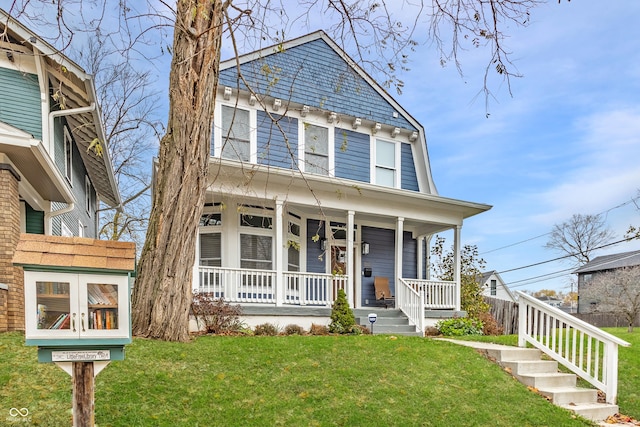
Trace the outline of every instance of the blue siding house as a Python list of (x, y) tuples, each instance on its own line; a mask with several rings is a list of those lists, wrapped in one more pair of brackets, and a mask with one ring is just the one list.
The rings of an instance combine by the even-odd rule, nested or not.
[(460, 232), (464, 219), (490, 209), (488, 205), (440, 197), (432, 180), (424, 128), (322, 31), (317, 32), (222, 63), (212, 132), (209, 189), (200, 228), (194, 275), (194, 290), (224, 297), (229, 302), (242, 304), (248, 323), (270, 321), (283, 325), (288, 321), (306, 325), (326, 316), (339, 288), (345, 290), (352, 308), (366, 310), (389, 306), (376, 298), (374, 278), (388, 278), (394, 304), (420, 332), (435, 310), (445, 310), (451, 314), (460, 311), (459, 280), (448, 282), (433, 281), (425, 275), (430, 236), (446, 230), (454, 230), (456, 248), (460, 248)]
[[(22, 276), (12, 265), (13, 256), (22, 233), (94, 238), (98, 236), (98, 208), (100, 203), (113, 207), (119, 206), (120, 199), (108, 154), (91, 76), (34, 33), (0, 9), (0, 33), (2, 37), (0, 48), (0, 247), (0, 301), (9, 301), (6, 309), (0, 308), (0, 329), (24, 329)], [(97, 138), (105, 148), (100, 156), (88, 148)]]

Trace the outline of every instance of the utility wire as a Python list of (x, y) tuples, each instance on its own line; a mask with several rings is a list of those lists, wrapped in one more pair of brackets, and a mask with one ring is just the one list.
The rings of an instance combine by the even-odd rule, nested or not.
[[(551, 231), (543, 234), (520, 241), (504, 246), (493, 249), (481, 253), (478, 255), (482, 255), (494, 252), (534, 240), (551, 234)], [(596, 215), (607, 214), (613, 210), (620, 208), (634, 202), (637, 208), (636, 200), (640, 199), (640, 195), (631, 199), (620, 204), (603, 211)]]

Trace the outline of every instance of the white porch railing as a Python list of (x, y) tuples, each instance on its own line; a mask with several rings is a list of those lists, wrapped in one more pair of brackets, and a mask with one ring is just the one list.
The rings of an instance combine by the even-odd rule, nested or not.
[(424, 293), (420, 284), (408, 281), (404, 279), (400, 279), (397, 284), (396, 289), (396, 299), (397, 307), (408, 317), (410, 324), (415, 325), (416, 331), (424, 335), (424, 316), (425, 304)]
[(346, 291), (348, 300), (352, 301), (347, 291), (347, 276), (343, 275), (337, 275), (314, 273), (286, 272), (283, 274), (286, 285), (284, 300), (284, 304), (307, 305), (322, 305), (331, 306), (336, 298), (339, 288)]
[[(199, 266), (198, 271), (198, 280), (193, 290), (197, 292), (209, 293), (216, 298), (222, 298), (231, 303), (267, 303), (276, 304), (278, 288), (276, 281), (276, 272), (269, 270), (257, 270)], [(339, 275), (308, 273), (286, 272), (283, 274), (285, 286), (282, 304), (301, 305), (312, 305), (331, 306), (337, 295), (338, 289), (344, 289), (350, 302), (351, 297), (347, 291), (347, 276)]]
[(618, 365), (618, 345), (629, 346), (630, 344), (560, 310), (519, 291), (518, 290), (519, 318), (518, 346), (523, 347), (528, 343), (539, 349), (606, 394), (606, 402), (615, 404), (617, 399)]

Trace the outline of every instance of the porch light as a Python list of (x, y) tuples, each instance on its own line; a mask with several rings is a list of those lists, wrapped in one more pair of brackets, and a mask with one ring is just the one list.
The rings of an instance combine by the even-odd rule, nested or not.
[(394, 138), (400, 134), (400, 129), (397, 127), (395, 127), (391, 132), (391, 137)]
[(362, 248), (362, 254), (364, 255), (368, 255), (370, 250), (370, 246), (369, 243), (365, 242), (363, 242), (361, 246)]
[(281, 99), (274, 99), (273, 105), (273, 109), (274, 111), (278, 111), (280, 108), (282, 104), (282, 103)]
[(361, 119), (359, 118), (355, 118), (352, 125), (352, 126), (355, 131), (361, 124)]
[(301, 116), (304, 117), (306, 117), (310, 110), (310, 107), (306, 105), (303, 105), (301, 112)]
[(232, 92), (232, 88), (230, 87), (225, 87), (223, 96), (224, 100), (230, 100)]
[(322, 251), (325, 251), (327, 247), (327, 240), (325, 238), (321, 238), (320, 241), (320, 247)]

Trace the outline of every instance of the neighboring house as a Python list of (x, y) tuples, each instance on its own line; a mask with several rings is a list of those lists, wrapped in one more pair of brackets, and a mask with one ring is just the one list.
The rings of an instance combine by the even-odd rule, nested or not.
[(553, 297), (545, 295), (545, 296), (536, 297), (539, 301), (543, 302), (553, 307), (560, 308), (562, 308), (563, 304), (562, 300), (555, 297)]
[(588, 287), (590, 282), (597, 276), (617, 269), (636, 266), (640, 266), (640, 251), (632, 251), (597, 257), (579, 268), (572, 273), (578, 274), (578, 313), (590, 313), (596, 308), (597, 302), (596, 300), (583, 297), (585, 291)]
[[(98, 204), (102, 202), (112, 207), (119, 206), (120, 200), (105, 142), (92, 79), (82, 69), (32, 32), (0, 9), (0, 330), (24, 330), (24, 296), (21, 270), (11, 264), (21, 233), (96, 238), (98, 233)], [(103, 152), (100, 157), (89, 147), (96, 139), (102, 143)]]
[(515, 302), (515, 297), (506, 285), (497, 271), (493, 270), (493, 271), (484, 272), (480, 279), (480, 283), (482, 290), (482, 295), (499, 299)]
[[(322, 31), (317, 32), (221, 63), (211, 147), (210, 181), (200, 225), (194, 276), (194, 291), (209, 292), (230, 302), (242, 304), (247, 323), (274, 321), (283, 326), (291, 321), (304, 326), (320, 317), (326, 319), (338, 289), (344, 289), (351, 307), (368, 308), (389, 305), (375, 299), (374, 277), (386, 277), (396, 306), (404, 310), (444, 309), (454, 313), (460, 309), (459, 282), (428, 281), (428, 239), (436, 233), (453, 230), (457, 259), (460, 255), (460, 232), (464, 219), (490, 209), (488, 205), (446, 198), (438, 195), (432, 178), (423, 127), (349, 57)], [(426, 307), (421, 305), (419, 291), (425, 293)], [(238, 79), (238, 62), (244, 80)]]

